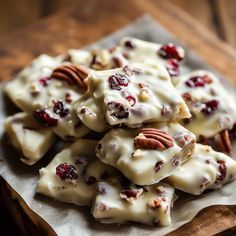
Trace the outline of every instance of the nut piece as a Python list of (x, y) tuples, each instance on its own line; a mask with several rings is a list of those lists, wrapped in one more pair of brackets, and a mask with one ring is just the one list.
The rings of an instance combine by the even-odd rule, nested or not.
[(143, 191), (143, 188), (135, 189), (134, 187), (133, 189), (129, 188), (127, 189), (123, 189), (120, 194), (120, 197), (125, 200), (132, 204), (135, 202), (133, 201), (137, 199), (142, 195)]
[(137, 148), (144, 149), (153, 149), (163, 151), (167, 149), (172, 147), (174, 144), (172, 137), (171, 137), (165, 132), (159, 129), (153, 128), (142, 128), (138, 136), (136, 136), (134, 140), (134, 144)]
[(218, 145), (219, 150), (224, 152), (227, 153), (231, 153), (232, 149), (231, 140), (230, 142), (229, 134), (228, 130), (224, 130), (222, 131), (218, 134), (215, 136), (215, 140), (217, 147)]
[(74, 84), (81, 88), (84, 88), (84, 90), (87, 86), (84, 81), (88, 76), (89, 72), (87, 68), (85, 66), (68, 64), (69, 65), (63, 65), (58, 67), (52, 72), (51, 77), (53, 79), (64, 80), (68, 82), (70, 84)]
[(152, 198), (154, 199), (150, 199), (149, 203), (148, 201), (148, 206), (151, 208), (155, 209), (161, 207), (161, 201), (162, 203), (161, 199), (157, 198)]

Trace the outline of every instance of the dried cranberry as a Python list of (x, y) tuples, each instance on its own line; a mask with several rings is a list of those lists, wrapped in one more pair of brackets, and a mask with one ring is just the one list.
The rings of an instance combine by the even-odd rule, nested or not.
[(71, 103), (73, 100), (71, 93), (67, 92), (66, 91), (65, 97), (65, 101), (69, 103)]
[(203, 87), (207, 84), (208, 84), (212, 83), (212, 79), (205, 75), (206, 76), (196, 76), (192, 77), (185, 82), (186, 86), (193, 88), (194, 87)]
[(174, 156), (172, 160), (172, 166), (176, 167), (179, 166), (179, 158), (178, 158)]
[(114, 74), (116, 75), (111, 75), (108, 79), (109, 85), (112, 90), (119, 90), (123, 89), (120, 87), (127, 87), (128, 85), (128, 77), (124, 74)]
[(158, 53), (162, 58), (167, 59), (175, 59), (179, 61), (181, 61), (183, 59), (181, 55), (179, 53), (176, 46), (170, 43), (168, 44), (166, 44), (161, 47), (158, 51)]
[(129, 49), (134, 49), (135, 48), (135, 44), (130, 40), (126, 40), (124, 43), (124, 46)]
[(215, 111), (217, 110), (219, 103), (219, 101), (214, 99), (206, 102), (204, 102), (202, 103), (206, 106), (205, 107), (201, 109), (201, 113), (202, 112), (206, 115), (212, 115), (214, 112)]
[(69, 109), (63, 101), (58, 100), (58, 101), (54, 103), (53, 109), (54, 113), (58, 114), (60, 117), (64, 117), (68, 115), (69, 113)]
[(39, 81), (40, 84), (45, 87), (47, 86), (50, 79), (49, 77), (42, 77), (44, 78), (40, 78)]
[(70, 164), (64, 163), (62, 163), (56, 167), (56, 175), (60, 177), (63, 180), (74, 180), (78, 179), (78, 174), (76, 169), (75, 166), (74, 166)]
[(167, 65), (166, 68), (168, 72), (170, 75), (171, 76), (178, 76), (180, 74), (179, 65), (178, 61), (175, 59), (171, 59), (167, 61)]
[(164, 163), (164, 161), (160, 161), (156, 162), (154, 169), (155, 172), (157, 172), (163, 167)]
[(140, 192), (140, 190), (138, 189), (125, 189), (121, 191), (121, 195), (123, 195), (127, 197), (128, 198), (132, 198), (130, 197), (136, 198)]
[(57, 118), (51, 116), (47, 110), (45, 109), (37, 109), (33, 114), (36, 119), (41, 123), (46, 126), (57, 126), (58, 120)]
[(182, 94), (182, 96), (185, 101), (191, 101), (192, 99), (191, 94), (186, 92)]
[(132, 108), (136, 103), (136, 99), (132, 96), (130, 95), (124, 98), (127, 100), (128, 100)]
[(122, 104), (114, 101), (113, 101), (111, 102), (110, 102), (107, 104), (109, 108), (110, 111), (112, 111), (112, 114), (111, 115), (118, 119), (124, 119), (128, 118), (129, 114), (129, 112), (121, 105)]
[(88, 176), (85, 181), (88, 185), (92, 185), (92, 184), (96, 183), (97, 180), (96, 179), (94, 176)]
[(218, 161), (217, 161), (220, 174), (217, 178), (216, 180), (216, 184), (220, 183), (220, 182), (224, 181), (226, 174), (227, 169), (224, 161), (220, 160)]

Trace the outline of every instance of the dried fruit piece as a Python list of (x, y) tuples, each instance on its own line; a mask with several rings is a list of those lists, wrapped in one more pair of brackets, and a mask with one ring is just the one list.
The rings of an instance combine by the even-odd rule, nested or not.
[(225, 161), (224, 161), (218, 160), (220, 161), (217, 161), (220, 174), (217, 178), (215, 183), (218, 184), (224, 181), (226, 174), (227, 169), (225, 163)]
[(81, 88), (85, 89), (87, 86), (84, 81), (88, 76), (89, 72), (87, 68), (83, 66), (79, 65), (74, 66), (76, 65), (68, 64), (70, 65), (63, 65), (56, 68), (52, 73), (50, 78), (53, 79), (64, 80), (68, 82), (70, 84), (74, 84)]
[(156, 162), (154, 169), (155, 172), (158, 172), (164, 165), (164, 161), (161, 160), (161, 161)]
[(171, 43), (167, 44), (166, 44), (161, 47), (158, 51), (159, 56), (160, 56), (165, 59), (177, 59), (175, 60), (180, 61), (184, 58), (179, 54), (179, 52), (176, 46)]
[(205, 107), (201, 109), (201, 112), (208, 116), (208, 115), (212, 115), (214, 112), (215, 111), (217, 110), (219, 103), (219, 101), (214, 99), (206, 102), (201, 103), (205, 105)]
[(136, 103), (136, 99), (131, 95), (128, 96), (124, 98), (127, 100), (128, 100), (132, 108)]
[(45, 87), (48, 85), (50, 78), (48, 77), (45, 77), (41, 78), (38, 80), (41, 85)]
[(212, 79), (209, 76), (205, 75), (203, 76), (196, 76), (192, 77), (185, 82), (186, 86), (193, 88), (196, 87), (203, 87), (207, 84), (208, 84), (212, 83)]
[(108, 79), (109, 85), (112, 90), (121, 90), (123, 86), (124, 87), (127, 87), (128, 85), (128, 77), (124, 74), (114, 74), (116, 75), (111, 75)]
[(64, 117), (68, 115), (69, 113), (69, 109), (63, 101), (59, 100), (58, 101), (54, 103), (53, 109), (54, 113), (58, 114), (60, 117)]
[(169, 136), (166, 132), (159, 129), (153, 128), (142, 128), (138, 136), (136, 136), (134, 140), (134, 146), (135, 144), (136, 148), (145, 149), (154, 149), (158, 150), (163, 151), (167, 149), (172, 147), (174, 144), (173, 138)]
[(134, 45), (133, 41), (129, 40), (127, 40), (124, 42), (124, 46), (129, 49), (134, 49), (135, 47), (135, 43)]
[(75, 166), (72, 165), (67, 163), (63, 163), (59, 164), (56, 168), (56, 175), (61, 179), (65, 181), (70, 181), (68, 182), (75, 180), (79, 179), (78, 178), (78, 174), (76, 169)]
[(47, 110), (45, 109), (38, 109), (34, 111), (33, 115), (35, 118), (36, 119), (42, 124), (46, 126), (53, 127), (53, 126), (57, 126), (58, 120), (57, 118), (51, 116)]
[(129, 112), (121, 105), (123, 104), (113, 101), (112, 101), (107, 104), (110, 111), (112, 112), (111, 115), (112, 116), (118, 119), (124, 119), (128, 118), (129, 114)]
[(180, 74), (179, 65), (178, 61), (175, 59), (169, 59), (167, 62), (166, 68), (168, 72), (170, 75), (171, 76), (178, 76)]
[(131, 203), (136, 199), (140, 197), (141, 196), (143, 192), (143, 188), (136, 189), (132, 188), (133, 189), (129, 188), (127, 189), (125, 189), (121, 191), (120, 196), (123, 199)]

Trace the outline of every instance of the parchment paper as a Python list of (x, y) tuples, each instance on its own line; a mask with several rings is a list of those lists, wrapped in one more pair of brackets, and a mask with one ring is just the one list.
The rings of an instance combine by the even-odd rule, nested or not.
[[(103, 235), (107, 236), (112, 235), (161, 235), (165, 234), (174, 230), (193, 219), (196, 214), (202, 209), (212, 205), (232, 205), (236, 204), (236, 181), (227, 185), (220, 190), (206, 193), (199, 197), (188, 195), (181, 197), (175, 202), (172, 214), (172, 225), (168, 227), (149, 227), (138, 224), (131, 224), (118, 226), (114, 224), (113, 225), (96, 223), (90, 214), (90, 208), (86, 207), (78, 207), (71, 204), (61, 203), (45, 197), (35, 194), (35, 189), (38, 176), (38, 169), (47, 165), (56, 152), (60, 149), (60, 145), (49, 152), (45, 158), (32, 167), (26, 166), (19, 161), (19, 153), (15, 152), (8, 142), (4, 134), (3, 128), (1, 124), (0, 129), (1, 142), (0, 147), (0, 157), (4, 158), (0, 163), (0, 174), (19, 194), (30, 208), (45, 220), (53, 229), (57, 234), (62, 236), (95, 235), (99, 236)], [(88, 47), (100, 46), (104, 47), (111, 46), (118, 42), (122, 36), (131, 36), (150, 41), (162, 43), (175, 42), (187, 49), (186, 63), (182, 71), (185, 72), (195, 69), (210, 69), (201, 58), (176, 39), (149, 16), (145, 16), (138, 19), (133, 23), (96, 43)], [(2, 92), (3, 84), (0, 89), (0, 121), (2, 125), (4, 117), (15, 112), (15, 108), (9, 102)], [(235, 89), (224, 81), (225, 85), (229, 91), (235, 94)]]

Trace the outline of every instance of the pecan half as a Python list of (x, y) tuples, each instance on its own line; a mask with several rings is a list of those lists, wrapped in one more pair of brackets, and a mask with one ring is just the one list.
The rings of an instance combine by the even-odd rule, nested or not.
[(142, 128), (138, 136), (136, 136), (134, 140), (134, 144), (137, 148), (144, 149), (153, 149), (163, 151), (167, 149), (172, 147), (174, 144), (173, 138), (169, 136), (166, 132), (159, 129), (153, 128)]
[(88, 76), (89, 72), (87, 68), (85, 66), (68, 64), (69, 65), (64, 65), (60, 66), (53, 70), (51, 77), (53, 79), (64, 80), (68, 82), (70, 84), (74, 84), (81, 88), (85, 88), (84, 89), (87, 87), (84, 81)]
[(220, 133), (215, 136), (215, 140), (217, 147), (219, 150), (224, 152), (229, 153), (232, 151), (232, 147), (231, 142), (229, 137), (229, 133), (228, 130), (224, 130), (220, 132)]

